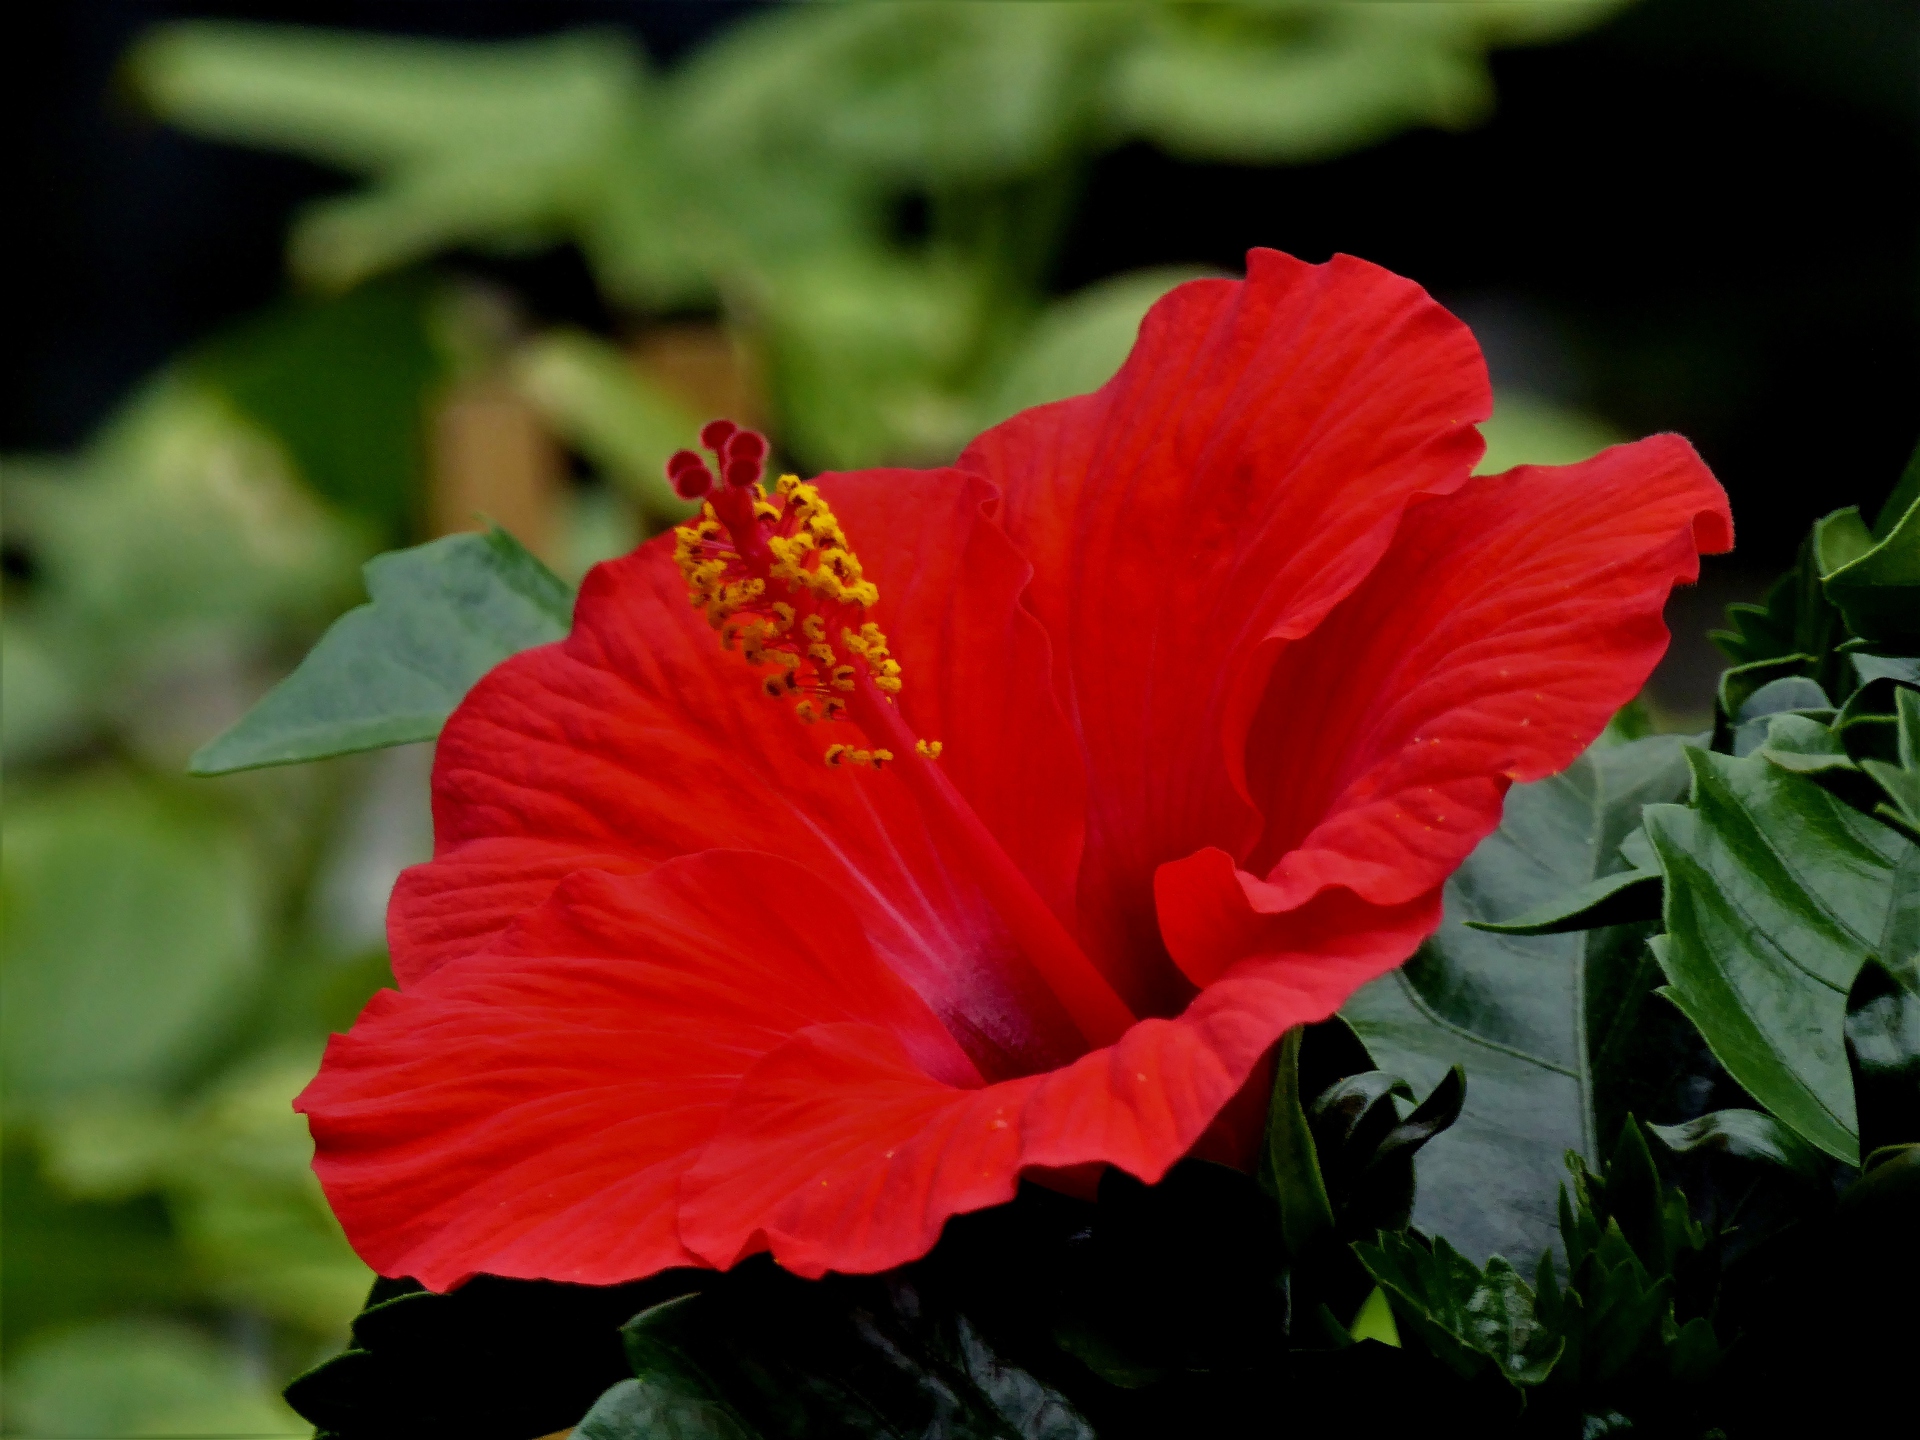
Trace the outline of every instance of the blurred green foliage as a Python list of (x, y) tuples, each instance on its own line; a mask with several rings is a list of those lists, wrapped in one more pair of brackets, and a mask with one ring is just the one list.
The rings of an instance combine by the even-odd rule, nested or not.
[[(449, 382), (478, 373), (503, 375), (609, 486), (575, 495), (571, 571), (680, 513), (658, 467), (705, 416), (607, 337), (538, 329), (440, 265), (449, 252), (519, 253), (577, 244), (621, 328), (668, 316), (714, 316), (758, 379), (778, 447), (805, 468), (947, 459), (974, 431), (1023, 407), (1095, 387), (1118, 365), (1148, 304), (1190, 271), (1122, 275), (1060, 299), (1047, 286), (1084, 175), (1099, 152), (1138, 140), (1184, 156), (1270, 164), (1324, 158), (1418, 125), (1469, 126), (1492, 104), (1488, 48), (1553, 39), (1595, 22), (1620, 0), (1347, 4), (1281, 0), (1262, 4), (802, 4), (756, 13), (668, 72), (611, 31), (483, 46), (196, 21), (157, 29), (127, 60), (133, 85), (164, 119), (201, 135), (304, 154), (366, 181), (300, 217), (289, 250), (300, 293), (182, 357), (146, 384), (78, 455), (8, 460), (1, 472), (8, 565), (0, 656), (0, 751), (8, 783), (0, 903), (4, 926), (4, 1428), (21, 1435), (257, 1433), (299, 1428), (273, 1394), (286, 1376), (337, 1346), (369, 1280), (324, 1207), (291, 1099), (385, 973), (378, 912), (394, 873), (426, 845), (424, 756), (415, 750), (198, 782), (182, 778), (188, 755), (243, 711), (357, 595), (356, 566), (376, 550), (424, 537), (428, 410)], [(1503, 397), (1488, 461), (1577, 459), (1611, 437), (1524, 397)]]
[[(716, 308), (765, 360), (780, 443), (807, 468), (943, 460), (1008, 405), (1007, 376), (1044, 374), (1076, 333), (1095, 361), (1060, 373), (1078, 387), (1125, 353), (1148, 278), (1055, 302), (1045, 288), (1081, 182), (1097, 153), (1136, 140), (1192, 157), (1262, 163), (1323, 159), (1420, 125), (1460, 128), (1483, 118), (1493, 103), (1486, 51), (1571, 34), (1617, 7), (1618, 0), (1347, 4), (1273, 0), (1269, 4), (825, 4), (776, 7), (748, 18), (671, 72), (659, 73), (624, 35), (595, 31), (489, 47), (196, 21), (160, 29), (131, 58), (133, 78), (160, 115), (201, 135), (293, 151), (367, 178), (364, 189), (315, 204), (296, 224), (289, 257), (297, 277), (333, 291), (454, 247), (513, 253), (571, 240), (586, 257), (609, 302), (629, 315)], [(620, 429), (582, 425), (580, 408), (537, 382), (529, 390), (573, 432)], [(637, 411), (671, 410), (666, 396), (633, 398)]]

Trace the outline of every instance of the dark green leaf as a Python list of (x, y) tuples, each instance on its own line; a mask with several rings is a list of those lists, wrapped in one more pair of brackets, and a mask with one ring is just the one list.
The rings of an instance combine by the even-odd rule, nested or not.
[(1920, 658), (1909, 656), (1891, 656), (1857, 651), (1850, 653), (1849, 658), (1862, 685), (1881, 679), (1888, 679), (1903, 685), (1920, 687)]
[(1735, 666), (1722, 680), (1722, 710), (1727, 718), (1737, 714), (1741, 703), (1762, 684), (1785, 675), (1807, 675), (1817, 680), (1830, 695), (1842, 694), (1850, 677), (1836, 651), (1847, 638), (1839, 613), (1822, 590), (1811, 535), (1802, 546), (1794, 567), (1772, 585), (1761, 604), (1738, 603), (1727, 607), (1731, 630), (1716, 632), (1710, 637)]
[(235, 725), (192, 757), (191, 773), (207, 776), (432, 739), (471, 686), (498, 663), (521, 650), (565, 637), (570, 622), (571, 598), (566, 586), (504, 531), (496, 529), (483, 534), (461, 534), (377, 557), (363, 571), (371, 600), (338, 620), (305, 660)]
[(1846, 1037), (1852, 1068), (1863, 1150), (1920, 1141), (1920, 955), (1909, 950), (1903, 961), (1884, 964), (1873, 960), (1862, 966), (1847, 1000)]
[(1387, 1232), (1373, 1245), (1355, 1245), (1355, 1252), (1371, 1276), (1388, 1295), (1396, 1318), (1453, 1370), (1468, 1380), (1491, 1367), (1515, 1386), (1535, 1386), (1547, 1378), (1563, 1348), (1563, 1342), (1548, 1332), (1535, 1315), (1533, 1292), (1505, 1260), (1493, 1256), (1483, 1273), (1440, 1238), (1428, 1249), (1410, 1237)]
[[(1672, 1371), (1674, 1361), (1668, 1348), (1680, 1338), (1672, 1300), (1677, 1290), (1690, 1293), (1699, 1311), (1711, 1303), (1713, 1273), (1704, 1233), (1691, 1219), (1685, 1197), (1661, 1181), (1638, 1124), (1628, 1115), (1604, 1172), (1593, 1171), (1575, 1155), (1567, 1157), (1573, 1189), (1560, 1195), (1560, 1228), (1568, 1266), (1568, 1284), (1561, 1288), (1546, 1257), (1539, 1265), (1537, 1309), (1542, 1320), (1567, 1341), (1556, 1379), (1585, 1387), (1603, 1384), (1632, 1369), (1645, 1375)], [(1704, 1338), (1696, 1330), (1687, 1342), (1686, 1364), (1708, 1362), (1718, 1354), (1717, 1341), (1708, 1356)]]
[(445, 379), (445, 367), (428, 336), (428, 313), (434, 299), (432, 287), (417, 275), (379, 280), (338, 298), (289, 300), (213, 342), (189, 362), (190, 369), (229, 395), (242, 412), (283, 440), (304, 479), (335, 504), (365, 520), (380, 544), (402, 542), (419, 504), (423, 465), (423, 430), (431, 389)]
[(1797, 774), (1815, 775), (1854, 771), (1859, 768), (1847, 752), (1842, 738), (1835, 729), (1802, 715), (1784, 714), (1771, 717), (1765, 722), (1764, 743), (1753, 752), (1780, 768)]
[(627, 1378), (606, 1391), (571, 1433), (575, 1440), (700, 1440), (763, 1440), (764, 1432), (748, 1428), (726, 1405), (703, 1394), (692, 1394), (676, 1387), (667, 1377), (654, 1374), (645, 1382)]
[(684, 1273), (629, 1286), (596, 1287), (478, 1277), (447, 1295), (428, 1293), (410, 1281), (378, 1280), (353, 1326), (351, 1348), (295, 1379), (286, 1389), (287, 1402), (324, 1434), (344, 1440), (379, 1440), (400, 1433), (467, 1436), (477, 1440), (526, 1440), (574, 1425), (604, 1391), (628, 1374), (618, 1328), (638, 1310), (687, 1287)]
[(1409, 1224), (1416, 1195), (1414, 1164), (1420, 1149), (1457, 1122), (1464, 1105), (1466, 1090), (1464, 1070), (1456, 1064), (1422, 1102), (1364, 1154), (1353, 1180), (1342, 1184), (1336, 1200), (1341, 1234), (1347, 1235), (1379, 1229), (1398, 1230)]
[(1881, 1229), (1906, 1238), (1911, 1247), (1912, 1217), (1920, 1207), (1920, 1142), (1884, 1146), (1868, 1155), (1861, 1178), (1842, 1195), (1837, 1216), (1839, 1224)]
[(1333, 1216), (1316, 1148), (1299, 1091), (1299, 1061), (1303, 1032), (1298, 1026), (1285, 1034), (1277, 1055), (1274, 1089), (1269, 1109), (1263, 1182), (1278, 1199), (1283, 1239), (1289, 1254), (1300, 1257), (1325, 1240), (1333, 1230)]
[(1828, 599), (1839, 609), (1850, 632), (1875, 643), (1897, 645), (1920, 639), (1920, 502), (1908, 509), (1876, 544), (1855, 513), (1853, 522), (1871, 547), (1858, 554), (1856, 544), (1836, 547), (1837, 566), (1823, 566), (1823, 586)]
[(1819, 786), (1757, 758), (1737, 759), (1689, 749), (1694, 783), (1691, 804), (1648, 806), (1644, 823), (1666, 874), (1665, 933), (1651, 944), (1669, 983), (1663, 992), (1693, 1020), (1722, 1064), (1760, 1103), (1814, 1144), (1848, 1163), (1859, 1163), (1854, 1108), (1843, 1043), (1846, 992), (1862, 962), (1880, 949), (1897, 920), (1895, 874), (1920, 864), (1920, 850), (1889, 829), (1862, 816)]
[(1813, 549), (1821, 575), (1826, 578), (1864, 556), (1875, 547), (1876, 541), (1856, 507), (1847, 507), (1827, 515), (1816, 521), (1811, 532)]
[(1916, 446), (1892, 492), (1884, 503), (1874, 522), (1872, 533), (1876, 540), (1885, 540), (1898, 522), (1920, 502), (1920, 446)]
[(638, 1390), (621, 1390), (597, 1407), (597, 1440), (652, 1440), (657, 1434), (741, 1440), (806, 1435), (905, 1440), (1091, 1440), (1092, 1430), (1064, 1397), (996, 1354), (966, 1317), (942, 1308), (900, 1276), (802, 1281), (763, 1264), (745, 1267), (698, 1295), (654, 1307), (633, 1318), (624, 1331)]
[(1652, 971), (1636, 927), (1537, 937), (1488, 934), (1466, 928), (1468, 920), (1503, 921), (1555, 900), (1625, 866), (1621, 843), (1638, 824), (1643, 801), (1673, 799), (1686, 783), (1680, 743), (1674, 736), (1595, 748), (1562, 775), (1512, 790), (1501, 827), (1478, 848), (1448, 885), (1444, 926), (1408, 965), (1360, 991), (1342, 1011), (1382, 1067), (1420, 1087), (1436, 1087), (1452, 1065), (1463, 1066), (1468, 1086), (1459, 1122), (1420, 1152), (1414, 1221), (1430, 1233), (1444, 1234), (1470, 1256), (1540, 1254), (1554, 1242), (1553, 1195), (1567, 1150), (1592, 1155), (1613, 1072), (1631, 1069), (1623, 1063), (1595, 1063), (1641, 1029), (1636, 1017)]
[(1777, 1165), (1808, 1180), (1817, 1180), (1824, 1171), (1820, 1155), (1795, 1132), (1764, 1112), (1742, 1108), (1715, 1111), (1683, 1124), (1671, 1126), (1649, 1125), (1646, 1129), (1677, 1154), (1709, 1150)]
[(1661, 873), (1632, 869), (1601, 877), (1579, 889), (1506, 922), (1466, 921), (1469, 928), (1490, 933), (1529, 936), (1560, 934), (1658, 919), (1661, 902)]
[(1920, 840), (1920, 692), (1902, 686), (1897, 695), (1897, 766), (1878, 759), (1864, 759), (1860, 765), (1885, 793), (1891, 804), (1878, 806), (1875, 813)]
[(1773, 679), (1754, 690), (1743, 699), (1733, 717), (1739, 723), (1790, 712), (1823, 712), (1832, 710), (1832, 703), (1824, 689), (1810, 677), (1794, 675)]
[(623, 1329), (627, 1357), (639, 1379), (623, 1381), (602, 1396), (575, 1432), (583, 1440), (656, 1440), (762, 1440), (764, 1432), (749, 1424), (718, 1392), (682, 1339), (687, 1308), (698, 1303), (698, 1296), (688, 1295), (660, 1303), (634, 1317)]

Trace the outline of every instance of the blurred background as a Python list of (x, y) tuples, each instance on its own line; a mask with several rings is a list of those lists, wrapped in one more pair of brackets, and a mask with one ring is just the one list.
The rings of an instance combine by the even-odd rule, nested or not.
[(1920, 426), (1920, 2), (1896, 0), (1550, 0), (1047, 4), (450, 3), (88, 4), (16, 14), (5, 50), (20, 191), (9, 227), (12, 327), (0, 430), (3, 561), (0, 1110), (2, 1425), (13, 1436), (299, 1433), (278, 1386), (338, 1346), (369, 1280), (325, 1211), (290, 1099), (386, 972), (381, 913), (394, 874), (429, 849), (425, 746), (208, 782), (184, 779), (186, 758), (245, 709), (360, 592), (356, 566), (374, 552), (497, 518), (570, 579), (678, 516), (659, 464), (718, 413), (764, 426), (795, 468), (946, 460), (978, 429), (1026, 405), (1095, 387), (1115, 368), (1151, 299), (1190, 274), (1237, 271), (1249, 245), (1369, 258), (1415, 278), (1475, 328), (1499, 393), (1487, 466), (1577, 460), (1615, 439), (1677, 429), (1696, 443), (1732, 492), (1741, 547), (1672, 607), (1676, 644), (1652, 691), (1668, 724), (1704, 717), (1718, 663), (1703, 637), (1726, 600), (1755, 597), (1820, 512), (1885, 496)]

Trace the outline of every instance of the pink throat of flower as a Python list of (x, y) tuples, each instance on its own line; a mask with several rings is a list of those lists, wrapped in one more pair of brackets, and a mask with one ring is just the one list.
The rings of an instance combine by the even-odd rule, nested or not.
[(828, 765), (878, 769), (892, 766), (929, 819), (957, 848), (1027, 958), (1092, 1046), (1112, 1044), (1136, 1018), (937, 764), (942, 742), (915, 736), (896, 705), (905, 680), (884, 631), (869, 615), (879, 598), (827, 502), (813, 485), (784, 474), (769, 498), (759, 486), (768, 446), (762, 436), (720, 419), (703, 428), (700, 440), (719, 460), (719, 479), (695, 451), (681, 450), (667, 464), (668, 477), (683, 498), (704, 500), (701, 516), (676, 530), (675, 560), (688, 584), (691, 603), (705, 615), (726, 649), (737, 649), (749, 665), (767, 669), (761, 688), (772, 700), (791, 700), (800, 722), (848, 725), (864, 743), (830, 742), (822, 756)]

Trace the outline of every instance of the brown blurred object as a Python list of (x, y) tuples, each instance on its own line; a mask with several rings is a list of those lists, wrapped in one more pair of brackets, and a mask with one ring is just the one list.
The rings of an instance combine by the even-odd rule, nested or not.
[(497, 523), (543, 560), (556, 564), (563, 531), (561, 509), (566, 495), (563, 453), (535, 410), (501, 378), (481, 377), (458, 384), (440, 405), (432, 429), (432, 473), (429, 524), (434, 536), (484, 528), (488, 522)]
[(687, 322), (647, 327), (630, 342), (629, 353), (635, 370), (697, 417), (702, 422), (725, 417), (749, 428), (765, 430), (765, 407), (758, 369), (750, 350), (720, 325), (710, 322)]

